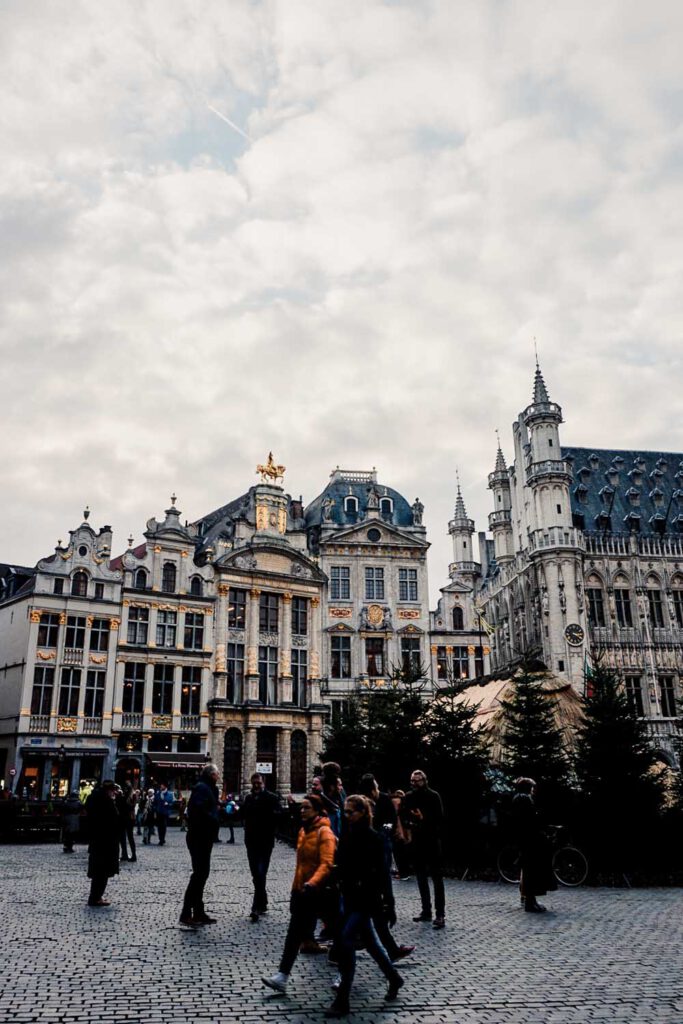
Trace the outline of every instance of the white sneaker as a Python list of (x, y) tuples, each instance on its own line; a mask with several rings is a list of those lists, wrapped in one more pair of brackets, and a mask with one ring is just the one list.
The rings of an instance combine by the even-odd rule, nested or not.
[(262, 980), (263, 984), (277, 992), (284, 994), (286, 991), (288, 976), (282, 972), (278, 972), (269, 978), (263, 977)]
[(338, 972), (330, 987), (335, 991), (339, 989), (342, 981), (341, 974)]

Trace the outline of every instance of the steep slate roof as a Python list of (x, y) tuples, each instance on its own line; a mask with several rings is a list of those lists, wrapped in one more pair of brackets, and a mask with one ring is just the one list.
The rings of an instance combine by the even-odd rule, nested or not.
[(570, 488), (572, 512), (578, 525), (576, 517), (583, 516), (583, 529), (588, 533), (607, 533), (627, 535), (631, 532), (631, 524), (638, 523), (640, 536), (659, 536), (663, 533), (683, 533), (683, 454), (660, 452), (613, 450), (568, 447), (562, 446), (562, 456), (571, 463), (574, 478)]
[[(398, 527), (413, 526), (413, 515), (411, 506), (405, 498), (396, 490), (381, 483), (357, 482), (347, 479), (332, 479), (323, 492), (307, 505), (305, 511), (306, 527), (322, 523), (322, 502), (329, 497), (334, 501), (331, 522), (340, 527), (353, 525), (362, 521), (367, 510), (369, 490), (374, 487), (380, 500), (385, 497), (391, 498), (393, 502), (393, 514), (386, 520)], [(344, 499), (348, 496), (355, 496), (358, 500), (358, 514), (346, 513), (344, 507)]]

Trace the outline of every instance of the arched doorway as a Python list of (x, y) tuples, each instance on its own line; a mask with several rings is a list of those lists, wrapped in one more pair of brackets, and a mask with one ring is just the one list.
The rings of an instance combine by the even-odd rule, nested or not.
[(270, 765), (270, 772), (262, 768), (266, 785), (269, 790), (275, 792), (278, 787), (277, 764), (277, 742), (278, 730), (273, 727), (262, 727), (257, 730), (257, 765)]
[(242, 732), (236, 728), (231, 728), (225, 731), (224, 744), (224, 770), (223, 779), (225, 793), (237, 793), (241, 792), (242, 744)]
[(301, 730), (296, 730), (291, 733), (290, 748), (290, 753), (291, 773), (290, 786), (293, 793), (299, 793), (306, 792), (307, 786), (307, 741), (306, 734)]

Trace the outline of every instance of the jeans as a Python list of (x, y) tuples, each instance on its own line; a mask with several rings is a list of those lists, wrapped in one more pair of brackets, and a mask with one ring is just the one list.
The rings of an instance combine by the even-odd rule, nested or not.
[(252, 904), (252, 912), (262, 913), (267, 909), (268, 903), (266, 888), (266, 880), (273, 848), (273, 844), (265, 845), (250, 845), (246, 846), (249, 866), (254, 884), (254, 894)]
[(432, 880), (434, 889), (434, 905), (436, 917), (445, 917), (445, 896), (440, 851), (437, 845), (434, 849), (418, 848), (413, 848), (413, 862), (422, 906), (422, 910), (425, 915), (431, 915), (431, 897), (429, 883), (430, 875)]
[(192, 873), (184, 896), (182, 913), (183, 917), (197, 917), (204, 914), (204, 904), (203, 900), (204, 888), (210, 873), (213, 839), (193, 839), (189, 833), (186, 838), (186, 844), (190, 853), (192, 866)]
[(355, 972), (356, 956), (355, 948), (357, 939), (361, 939), (364, 943), (367, 951), (389, 981), (394, 980), (397, 974), (384, 947), (380, 943), (373, 922), (368, 912), (360, 911), (353, 911), (345, 917), (337, 946), (341, 981), (337, 997), (340, 1003), (348, 1002), (350, 992)]
[(318, 913), (318, 903), (317, 894), (313, 891), (306, 890), (302, 892), (292, 892), (290, 900), (290, 920), (280, 964), (279, 971), (284, 974), (289, 974), (298, 954), (301, 942), (306, 940), (314, 931)]

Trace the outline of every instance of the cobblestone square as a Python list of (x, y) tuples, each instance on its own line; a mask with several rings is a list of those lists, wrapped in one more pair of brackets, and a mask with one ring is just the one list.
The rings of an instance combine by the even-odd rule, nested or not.
[[(248, 921), (251, 887), (240, 829), (234, 843), (215, 846), (212, 874), (207, 887), (207, 907), (220, 923), (195, 932), (177, 926), (182, 893), (190, 873), (183, 835), (171, 830), (166, 847), (138, 845), (138, 863), (121, 865), (121, 873), (106, 889), (113, 906), (99, 910), (87, 908), (86, 849), (80, 845), (73, 856), (63, 854), (60, 845), (0, 846), (3, 983), (0, 1004), (0, 1022), (55, 1024), (189, 1024), (240, 1020), (245, 1023), (322, 1021), (334, 972), (323, 957), (300, 956), (285, 998), (267, 992), (259, 978), (276, 970), (288, 917), (288, 892), (293, 870), (293, 850), (277, 843), (269, 878), (271, 911), (254, 926)], [(524, 915), (511, 885), (447, 881), (447, 929), (439, 933), (410, 919), (419, 907), (414, 881), (396, 883), (398, 941), (418, 945), (415, 955), (400, 967), (406, 982), (396, 1005), (383, 1004), (384, 981), (366, 955), (361, 953), (352, 998), (353, 1021), (431, 1024), (579, 1024), (602, 1021), (618, 1024), (680, 1024), (683, 1020), (682, 890), (619, 890), (582, 888), (549, 894), (547, 915)]]

